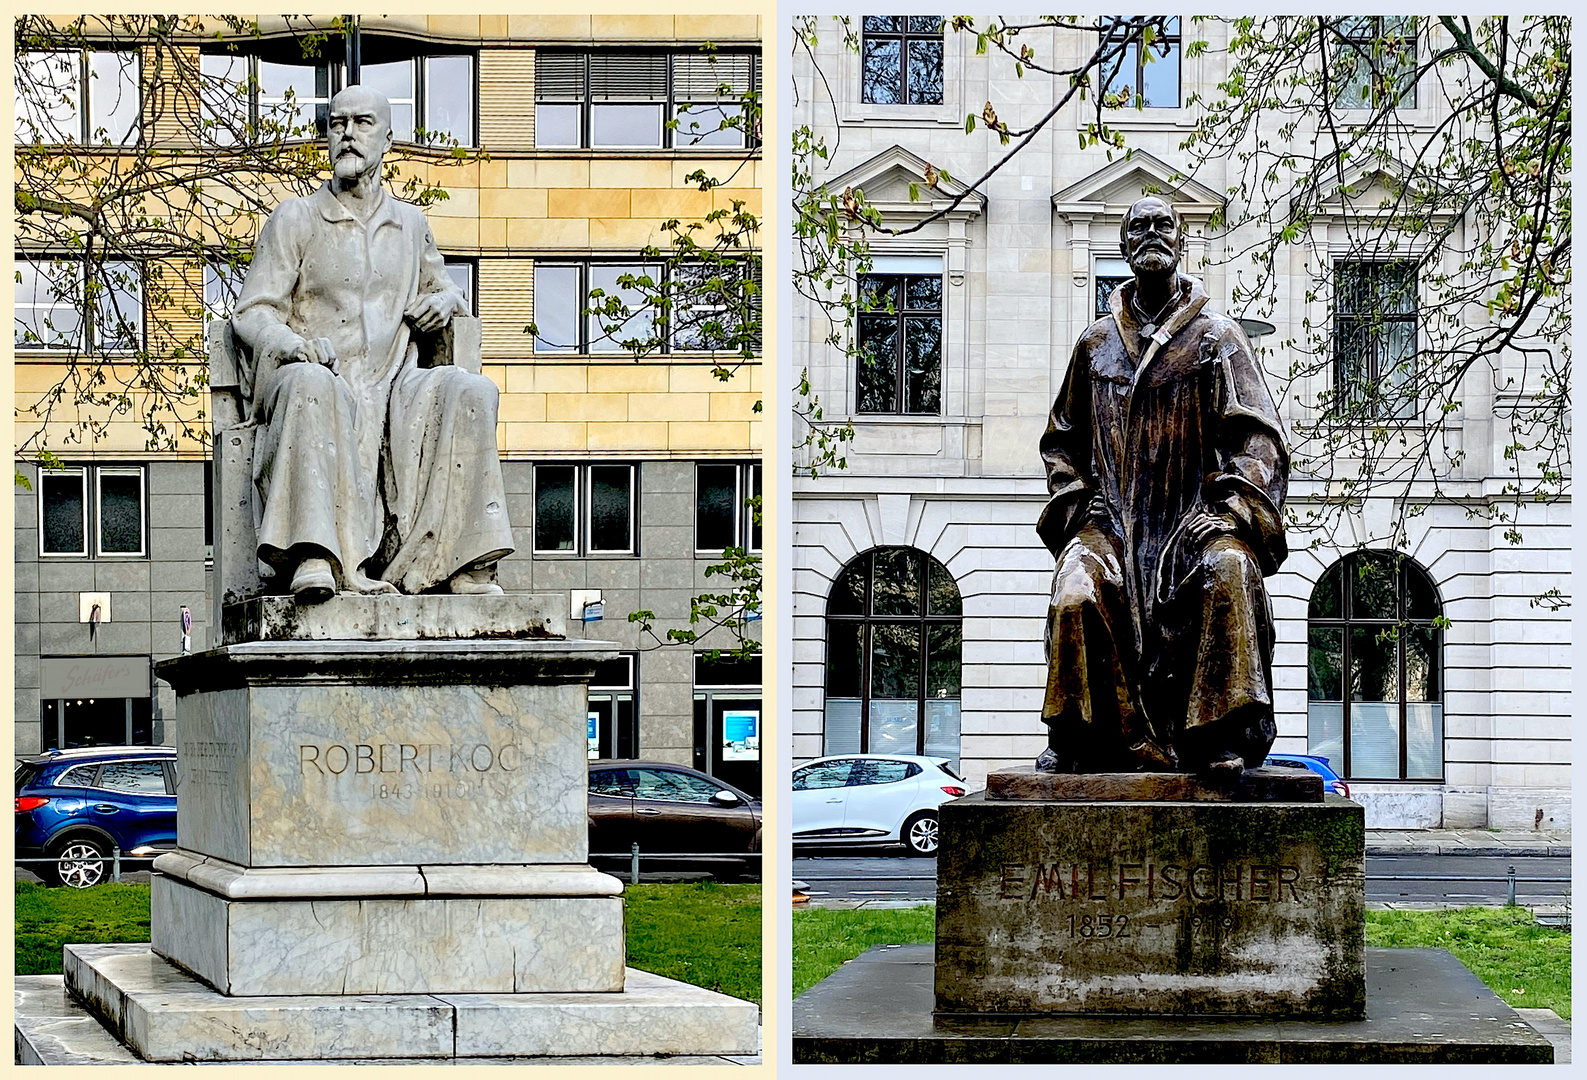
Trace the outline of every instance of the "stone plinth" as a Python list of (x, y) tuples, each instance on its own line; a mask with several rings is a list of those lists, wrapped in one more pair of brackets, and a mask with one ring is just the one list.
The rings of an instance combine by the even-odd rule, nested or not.
[(246, 867), (379, 866), (398, 864), (536, 864), (587, 861), (587, 746), (584, 724), (587, 682), (598, 662), (616, 656), (604, 643), (575, 641), (280, 641), (243, 643), (160, 663), (158, 673), (178, 689), (178, 847)]
[(796, 1064), (1133, 1064), (1402, 1064), (1551, 1063), (1553, 1046), (1448, 952), (1434, 949), (1365, 949), (1367, 1006), (1364, 1018), (1348, 1020), (1291, 1019), (1272, 1017), (1219, 1017), (1026, 1015), (934, 1016), (932, 946), (874, 947), (794, 1000), (792, 1011), (792, 1061)]
[(122, 1043), (145, 1060), (163, 1062), (284, 1061), (397, 1061), (591, 1055), (756, 1054), (758, 1011), (754, 1004), (638, 970), (627, 970), (621, 993), (461, 993), (396, 995), (231, 997), (221, 994), (160, 959), (146, 944), (67, 945), (64, 960), (65, 986)]
[(543, 639), (567, 637), (567, 604), (562, 594), (468, 595), (340, 595), (313, 605), (299, 605), (291, 595), (267, 595), (223, 606), (221, 644), (228, 645), (251, 641), (326, 640), (362, 640)]
[(1033, 799), (1055, 801), (1135, 801), (1324, 802), (1324, 791), (1322, 776), (1306, 769), (1270, 766), (1245, 770), (1227, 778), (1181, 773), (1050, 773), (1027, 766), (990, 773), (986, 789), (986, 799), (997, 801)]
[(935, 980), (936, 1008), (943, 1013), (1096, 1013), (1255, 1015), (1329, 1018), (1360, 1017), (1363, 1011), (1364, 821), (1360, 805), (1331, 794), (1321, 803), (991, 801), (980, 793), (941, 806)]

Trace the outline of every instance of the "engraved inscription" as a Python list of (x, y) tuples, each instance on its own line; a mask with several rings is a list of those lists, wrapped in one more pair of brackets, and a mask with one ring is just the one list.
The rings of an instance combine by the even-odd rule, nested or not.
[(300, 775), (335, 777), (371, 774), (422, 774), (442, 773), (464, 776), (486, 773), (513, 773), (522, 767), (526, 757), (521, 747), (512, 743), (497, 747), (484, 743), (462, 744), (410, 743), (300, 744), (298, 748)]
[(1202, 901), (1301, 904), (1302, 874), (1298, 866), (1280, 863), (1182, 864), (1145, 861), (1110, 864), (1106, 861), (1079, 863), (1004, 863), (1000, 868), (998, 897), (1002, 900), (1034, 902), (1039, 900), (1100, 901), (1144, 900), (1149, 902)]
[(184, 740), (179, 745), (180, 780), (198, 787), (217, 788), (228, 785), (235, 770), (239, 752), (239, 745), (232, 741)]

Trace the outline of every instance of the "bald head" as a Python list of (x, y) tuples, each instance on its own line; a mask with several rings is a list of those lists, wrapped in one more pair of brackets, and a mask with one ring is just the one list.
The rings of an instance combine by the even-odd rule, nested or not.
[(330, 106), (328, 148), (334, 176), (344, 183), (356, 182), (362, 178), (377, 177), (380, 162), (393, 143), (390, 103), (382, 93), (360, 85), (344, 88), (333, 99)]

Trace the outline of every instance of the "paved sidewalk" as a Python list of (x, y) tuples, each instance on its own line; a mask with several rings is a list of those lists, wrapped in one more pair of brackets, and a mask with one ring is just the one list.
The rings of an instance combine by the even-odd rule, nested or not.
[(1441, 855), (1458, 854), (1484, 856), (1522, 855), (1570, 857), (1571, 852), (1571, 835), (1569, 831), (1521, 830), (1496, 832), (1483, 829), (1461, 830), (1402, 830), (1368, 829), (1366, 837), (1366, 855)]

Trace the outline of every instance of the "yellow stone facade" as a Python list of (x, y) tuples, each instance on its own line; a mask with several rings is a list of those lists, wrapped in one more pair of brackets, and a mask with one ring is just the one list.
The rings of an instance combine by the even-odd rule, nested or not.
[[(534, 145), (534, 56), (539, 46), (620, 45), (684, 48), (709, 41), (722, 48), (760, 47), (761, 20), (754, 16), (416, 16), (362, 17), (363, 35), (397, 34), (478, 49), (478, 157), (460, 164), (441, 152), (399, 143), (390, 156), (402, 174), (444, 188), (449, 196), (426, 211), (444, 255), (478, 259), (477, 304), (484, 328), (484, 370), (502, 390), (499, 439), (504, 458), (760, 456), (760, 422), (752, 407), (762, 392), (759, 365), (702, 354), (656, 355), (639, 360), (614, 356), (535, 355), (525, 328), (533, 319), (534, 264), (537, 257), (638, 256), (644, 247), (666, 245), (663, 221), (693, 221), (738, 202), (757, 215), (762, 211), (762, 166), (755, 150), (538, 150)], [(131, 368), (110, 373), (131, 407), (84, 407), (68, 395), (50, 409), (45, 447), (80, 458), (147, 457), (149, 440), (142, 423), (146, 402)], [(195, 377), (207, 368), (202, 346), (201, 267), (168, 262), (161, 273), (186, 281), (164, 306), (148, 303), (149, 325), (169, 324), (168, 340), (151, 340), (164, 363), (190, 366)], [(19, 350), (16, 357), (16, 438), (19, 443), (38, 430), (40, 398), (66, 374), (57, 354)], [(192, 102), (177, 86), (163, 103), (146, 103), (145, 137), (176, 154), (203, 152), (192, 144)], [(708, 193), (685, 177), (699, 168), (733, 180)], [(78, 432), (86, 419), (109, 422), (106, 433), (88, 444)], [(282, 16), (260, 16), (261, 34), (283, 32)], [(712, 377), (712, 368), (725, 361), (735, 374), (725, 382)], [(170, 457), (202, 458), (203, 447), (190, 445)], [(179, 408), (190, 422), (202, 407), (195, 401)]]

